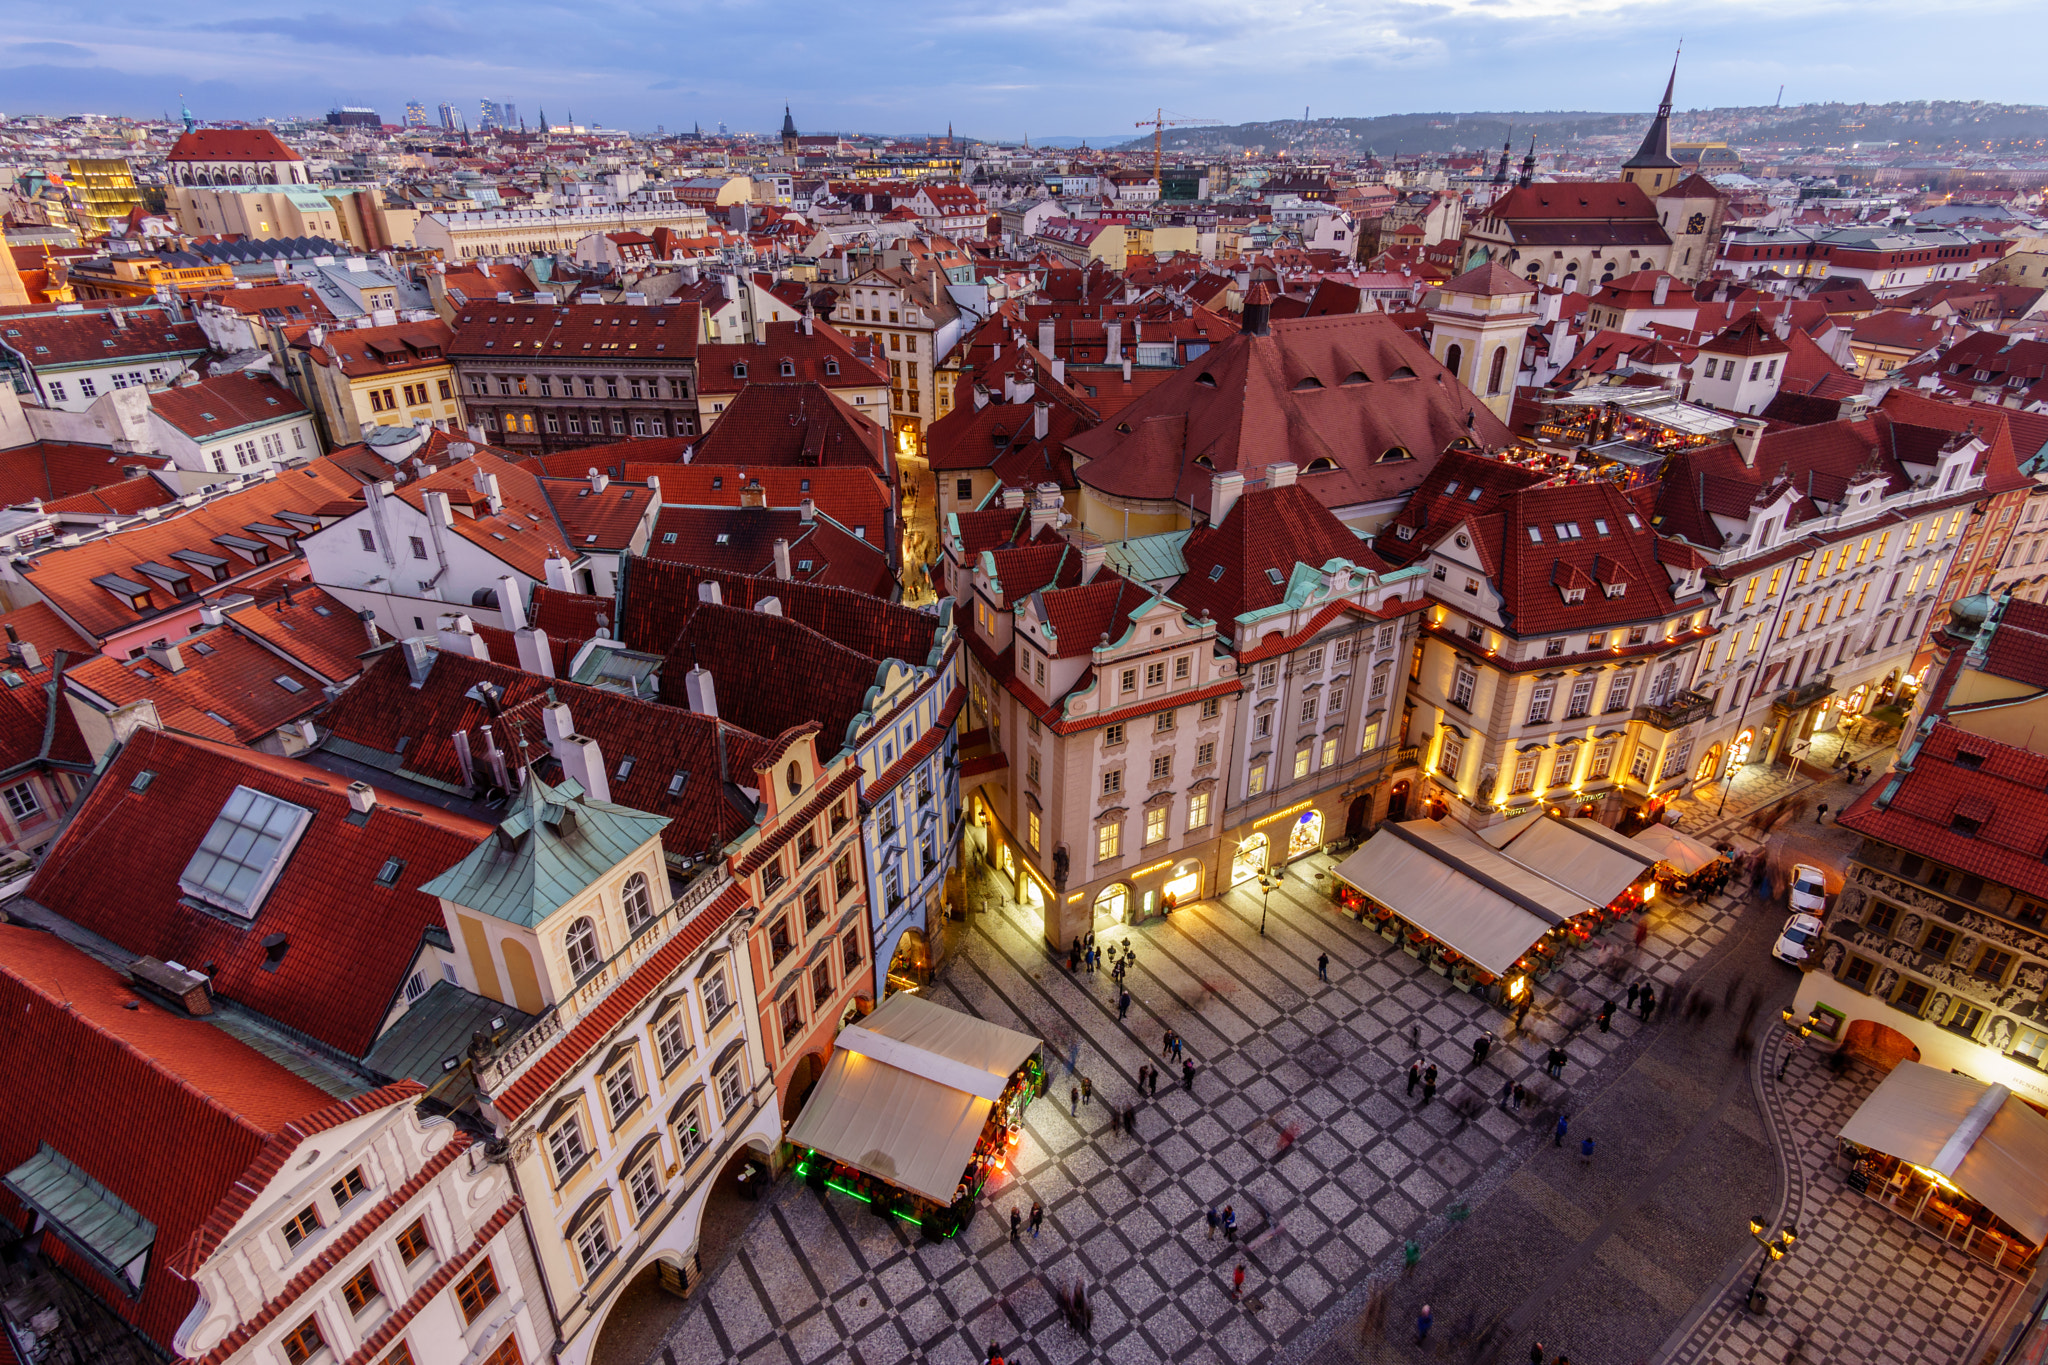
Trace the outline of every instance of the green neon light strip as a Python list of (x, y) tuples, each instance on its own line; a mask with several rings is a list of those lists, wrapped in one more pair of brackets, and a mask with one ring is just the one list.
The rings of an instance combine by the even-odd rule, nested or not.
[(830, 1180), (826, 1180), (827, 1187), (838, 1191), (859, 1200), (864, 1203), (873, 1203), (872, 1198), (852, 1189)]
[(896, 1216), (908, 1222), (919, 1226), (923, 1225), (922, 1220), (899, 1210), (892, 1210)]

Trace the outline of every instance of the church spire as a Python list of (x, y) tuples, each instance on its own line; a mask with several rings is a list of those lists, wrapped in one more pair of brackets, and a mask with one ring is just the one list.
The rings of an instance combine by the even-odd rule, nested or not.
[(1520, 187), (1529, 187), (1533, 182), (1536, 164), (1536, 137), (1532, 131), (1530, 138), (1529, 149), (1522, 162), (1520, 178), (1518, 183)]
[(1509, 170), (1511, 153), (1512, 129), (1511, 125), (1504, 141), (1497, 169), (1492, 182), (1497, 187), (1506, 187), (1509, 183)]
[(1623, 181), (1641, 184), (1652, 193), (1676, 181), (1679, 162), (1672, 156), (1670, 127), (1678, 59), (1675, 54), (1673, 65), (1661, 103), (1637, 153), (1622, 165)]

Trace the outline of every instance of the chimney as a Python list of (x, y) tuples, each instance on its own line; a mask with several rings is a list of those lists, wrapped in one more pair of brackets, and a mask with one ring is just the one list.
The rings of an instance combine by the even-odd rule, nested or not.
[(347, 792), (348, 803), (352, 811), (358, 814), (368, 815), (376, 805), (374, 790), (368, 783), (361, 781), (350, 782)]
[(990, 401), (990, 393), (986, 386), (978, 381), (973, 385), (972, 393), (974, 410), (978, 411), (986, 407)]
[(543, 677), (554, 677), (553, 660), (548, 636), (543, 630), (518, 626), (513, 631), (518, 666), (524, 671)]
[(816, 510), (814, 500), (809, 497), (805, 497), (799, 503), (799, 515), (801, 524), (808, 526), (815, 523)]
[(451, 738), (456, 755), (464, 786), (472, 788), (476, 786), (475, 769), (469, 734), (465, 731), (456, 731)]
[(502, 575), (498, 581), (498, 598), (503, 628), (515, 631), (526, 625), (527, 608), (522, 595), (520, 580), (513, 575)]
[(1272, 291), (1263, 280), (1254, 281), (1244, 297), (1242, 333), (1254, 336), (1270, 336), (1270, 309), (1273, 297)]
[(501, 514), (505, 508), (500, 490), (498, 476), (494, 472), (484, 475), (484, 485), (482, 490), (485, 494), (489, 510), (492, 515)]
[(1050, 403), (1043, 401), (1038, 401), (1033, 403), (1033, 435), (1035, 440), (1044, 441), (1049, 434), (1049, 423)]
[(607, 475), (593, 466), (587, 472), (591, 492), (596, 495), (604, 492), (608, 485), (609, 479)]
[(438, 645), (441, 651), (489, 661), (488, 643), (476, 632), (473, 619), (464, 613), (443, 618), (438, 633)]
[(787, 581), (793, 577), (791, 566), (789, 541), (785, 538), (776, 538), (772, 547), (774, 574), (778, 579)]
[(1044, 528), (1057, 526), (1060, 522), (1063, 506), (1061, 491), (1057, 483), (1048, 482), (1037, 485), (1033, 491), (1032, 508), (1029, 521), (1030, 533), (1034, 537)]
[(1122, 358), (1121, 320), (1113, 320), (1105, 323), (1105, 364), (1117, 364)]
[(146, 657), (169, 673), (180, 673), (185, 666), (179, 647), (168, 645), (163, 639), (151, 643), (145, 650)]
[(1052, 375), (1055, 382), (1062, 384), (1066, 383), (1067, 362), (1064, 358), (1054, 357), (1049, 362)]
[(713, 677), (709, 671), (699, 666), (694, 666), (685, 676), (685, 692), (688, 709), (694, 713), (714, 718), (718, 715)]
[(780, 617), (784, 615), (783, 606), (779, 596), (769, 595), (761, 598), (755, 603), (755, 610), (761, 614)]
[(1731, 440), (1746, 467), (1754, 467), (1759, 440), (1766, 428), (1766, 422), (1761, 418), (1746, 417), (1737, 419)]
[(1208, 522), (1211, 526), (1221, 526), (1241, 496), (1244, 488), (1245, 478), (1241, 472), (1231, 471), (1218, 471), (1212, 474), (1211, 485), (1211, 505)]
[(1292, 486), (1296, 481), (1298, 466), (1290, 462), (1280, 462), (1267, 465), (1265, 486), (1270, 489), (1282, 488)]
[(1660, 273), (1655, 282), (1653, 294), (1653, 306), (1660, 308), (1665, 306), (1668, 296), (1671, 279), (1670, 275)]
[(452, 527), (453, 523), (452, 507), (446, 491), (431, 489), (423, 492), (423, 499), (429, 520), (443, 526)]
[(742, 490), (741, 507), (745, 509), (766, 509), (766, 496), (764, 487), (758, 478), (752, 478)]
[[(563, 771), (564, 777), (577, 781), (589, 799), (601, 802), (610, 802), (608, 777), (600, 744), (596, 739), (571, 732), (558, 740), (551, 739), (551, 748)], [(566, 713), (566, 705), (561, 710)]]
[(1122, 361), (1122, 376), (1124, 384), (1129, 384), (1132, 378), (1133, 360), (1127, 354)]
[(1102, 568), (1106, 560), (1107, 544), (1100, 541), (1091, 540), (1078, 542), (1081, 566), (1081, 584), (1090, 584)]
[(308, 748), (315, 747), (319, 742), (319, 733), (317, 724), (309, 717), (300, 720), (297, 724), (297, 732), (302, 743)]
[(28, 672), (38, 671), (41, 667), (40, 653), (36, 645), (31, 642), (20, 642), (15, 650), (22, 668)]
[(379, 635), (374, 611), (367, 609), (360, 610), (357, 614), (365, 629), (370, 648), (379, 648), (383, 643)]
[(1037, 346), (1040, 351), (1049, 357), (1054, 354), (1056, 342), (1056, 331), (1055, 322), (1049, 317), (1038, 322), (1037, 335)]
[(492, 728), (488, 725), (479, 727), (485, 739), (485, 757), (497, 785), (500, 789), (510, 790), (514, 786), (504, 753), (498, 746)]
[(1021, 510), (1025, 505), (1026, 500), (1024, 490), (1005, 486), (1001, 491), (1000, 504), (1005, 510)]
[(575, 584), (570, 561), (557, 555), (546, 559), (544, 569), (547, 586), (558, 591), (575, 594), (579, 591)]
[(700, 601), (715, 605), (722, 605), (722, 585), (715, 581), (703, 581), (698, 584), (698, 597)]
[(434, 651), (432, 641), (423, 636), (407, 637), (402, 643), (411, 685), (415, 689), (423, 687), (432, 666)]

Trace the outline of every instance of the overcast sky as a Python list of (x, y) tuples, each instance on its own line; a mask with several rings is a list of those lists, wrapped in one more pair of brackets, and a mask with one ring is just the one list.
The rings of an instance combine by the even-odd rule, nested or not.
[(309, 11), (261, 0), (213, 0), (204, 6), (0, 1), (0, 113), (175, 113), (181, 92), (202, 120), (318, 114), (337, 104), (370, 105), (396, 123), (408, 99), (453, 103), (474, 122), (479, 99), (515, 102), (521, 115), (646, 130), (726, 123), (735, 131), (778, 128), (785, 99), (803, 131), (958, 132), (975, 136), (1128, 135), (1155, 108), (1222, 121), (1410, 112), (1535, 109), (1643, 110), (1654, 105), (1673, 46), (1683, 37), (1679, 108), (1770, 103), (1785, 83), (1785, 101), (1955, 99), (2031, 102), (2047, 99), (2030, 42), (1954, 41), (1959, 24), (1987, 33), (2029, 31), (2039, 11), (2020, 0), (1963, 0), (1943, 6), (1882, 0), (1723, 0), (1710, 7), (1716, 29), (1701, 32), (1702, 7), (1676, 0), (1171, 0), (982, 0), (967, 6), (862, 5), (804, 0), (500, 0), (474, 6), (363, 1)]

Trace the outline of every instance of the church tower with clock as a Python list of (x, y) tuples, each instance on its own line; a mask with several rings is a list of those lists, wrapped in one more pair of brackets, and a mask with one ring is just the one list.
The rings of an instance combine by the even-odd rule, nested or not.
[(1682, 281), (1694, 284), (1712, 271), (1729, 196), (1674, 154), (1670, 129), (1677, 63), (1675, 59), (1663, 98), (1637, 153), (1621, 166), (1622, 182), (1635, 184), (1654, 201), (1659, 221), (1672, 243), (1668, 271)]

